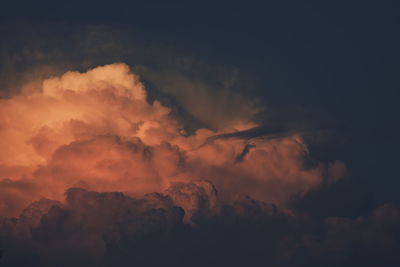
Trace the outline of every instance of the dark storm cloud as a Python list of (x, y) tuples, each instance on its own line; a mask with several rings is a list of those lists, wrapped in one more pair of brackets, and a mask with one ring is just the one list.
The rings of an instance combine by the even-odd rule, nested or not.
[[(86, 265), (109, 266), (188, 266), (242, 266), (248, 264), (252, 266), (352, 266), (356, 265), (375, 266), (382, 264), (386, 266), (396, 266), (400, 260), (398, 255), (400, 232), (400, 208), (396, 205), (385, 205), (374, 210), (369, 216), (352, 219), (333, 217), (320, 221), (299, 214), (295, 216), (279, 210), (276, 206), (258, 201), (245, 196), (238, 199), (231, 203), (222, 203), (212, 195), (204, 194), (208, 184), (178, 184), (167, 190), (165, 194), (154, 193), (142, 198), (132, 198), (120, 193), (97, 193), (78, 188), (69, 189), (66, 193), (67, 201), (65, 205), (47, 200), (42, 200), (33, 204), (17, 219), (1, 219), (0, 230), (2, 246), (5, 251), (3, 262), (6, 266), (82, 266)], [(184, 224), (183, 217), (194, 212), (191, 221), (195, 224)], [(34, 222), (27, 220), (27, 213), (35, 214)]]

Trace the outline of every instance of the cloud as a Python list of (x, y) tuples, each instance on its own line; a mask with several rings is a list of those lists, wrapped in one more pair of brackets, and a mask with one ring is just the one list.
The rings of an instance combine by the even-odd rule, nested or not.
[[(53, 77), (44, 81), (40, 92), (19, 95), (0, 101), (1, 119), (0, 141), (3, 149), (0, 154), (0, 164), (4, 170), (1, 177), (12, 183), (19, 183), (23, 181), (33, 187), (19, 194), (9, 188), (2, 210), (14, 215), (22, 210), (22, 204), (45, 197), (62, 201), (64, 192), (70, 187), (79, 186), (98, 191), (119, 191), (138, 196), (153, 192), (162, 192), (172, 183), (193, 181), (204, 179), (210, 180), (221, 191), (222, 199), (233, 199), (241, 193), (283, 206), (292, 197), (304, 194), (320, 185), (326, 180), (332, 181), (343, 176), (346, 168), (339, 162), (326, 165), (319, 163), (310, 164), (307, 147), (298, 135), (270, 139), (261, 137), (243, 138), (240, 133), (230, 136), (230, 130), (236, 128), (240, 116), (231, 121), (231, 127), (224, 124), (218, 129), (200, 129), (191, 135), (185, 134), (185, 126), (171, 114), (171, 109), (162, 105), (158, 100), (148, 102), (145, 88), (138, 76), (132, 73), (126, 64), (117, 63), (94, 68), (84, 73), (70, 71), (59, 77)], [(252, 117), (246, 117), (242, 122), (246, 124)]]
[[(258, 102), (239, 92), (234, 87), (236, 80), (239, 77), (237, 69), (226, 67), (212, 67), (202, 62), (186, 59), (184, 59), (177, 64), (182, 70), (180, 71), (173, 69), (154, 70), (150, 68), (142, 67), (135, 68), (145, 77), (148, 78), (151, 82), (159, 91), (172, 97), (177, 100), (185, 111), (188, 112), (209, 128), (214, 129), (237, 130), (245, 130), (258, 125), (251, 120), (253, 116), (263, 109)], [(212, 69), (213, 73), (209, 73), (209, 69)]]
[[(255, 266), (271, 265), (276, 266), (353, 266), (359, 264), (371, 266), (384, 262), (386, 266), (396, 266), (400, 261), (398, 255), (400, 210), (398, 205), (389, 204), (376, 208), (369, 216), (352, 219), (333, 217), (320, 221), (307, 216), (289, 214), (276, 206), (244, 196), (226, 204), (215, 193), (211, 183), (204, 181), (193, 183), (182, 183), (173, 185), (163, 193), (153, 193), (140, 198), (131, 197), (119, 192), (107, 192), (101, 193), (80, 188), (70, 188), (65, 195), (66, 199), (64, 203), (43, 199), (30, 205), (18, 219), (0, 219), (0, 246), (5, 250), (3, 262), (7, 266), (24, 266), (29, 261), (29, 266), (66, 266), (75, 265), (122, 266), (136, 264), (142, 266), (186, 266), (193, 261), (193, 266), (216, 265), (242, 266), (246, 262)], [(185, 222), (185, 217), (189, 214), (191, 219)], [(22, 263), (20, 257), (25, 259)]]
[(2, 179), (0, 182), (0, 216), (16, 216), (20, 214), (21, 210), (25, 208), (35, 198), (40, 197), (36, 194), (37, 188), (37, 184), (31, 182), (23, 179), (15, 181), (8, 179)]
[[(251, 97), (254, 80), (236, 67), (208, 63), (194, 56), (177, 52), (175, 47), (163, 44), (157, 45), (139, 41), (139, 37), (122, 27), (92, 26), (75, 28), (57, 23), (52, 30), (48, 25), (31, 25), (24, 23), (16, 26), (0, 26), (0, 32), (4, 40), (0, 45), (0, 241), (0, 262), (7, 266), (282, 266), (399, 266), (399, 207), (394, 203), (375, 208), (370, 215), (356, 218), (334, 217), (316, 218), (293, 208), (293, 202), (322, 187), (327, 188), (347, 176), (347, 167), (342, 161), (321, 162), (314, 159), (304, 138), (325, 140), (329, 127), (322, 122), (316, 133), (308, 118), (318, 116), (295, 104), (263, 107), (260, 101)], [(333, 211), (320, 203), (326, 215)], [(359, 197), (346, 187), (348, 193)]]
[[(252, 112), (245, 112), (248, 101), (236, 101), (238, 116), (224, 107), (220, 111), (228, 118), (219, 124), (220, 118), (213, 120), (213, 127), (200, 128), (189, 134), (183, 121), (178, 119), (171, 106), (166, 106), (156, 99), (152, 99), (137, 74), (132, 73), (127, 64), (115, 63), (94, 68), (84, 72), (72, 71), (44, 80), (39, 90), (22, 93), (0, 101), (0, 143), (4, 148), (0, 153), (1, 178), (0, 183), (0, 246), (7, 250), (4, 261), (14, 267), (22, 264), (18, 255), (25, 255), (31, 266), (52, 266), (61, 262), (65, 265), (89, 265), (108, 266), (128, 263), (143, 266), (159, 265), (163, 263), (181, 265), (194, 258), (200, 265), (211, 264), (210, 259), (215, 259), (221, 264), (225, 264), (226, 252), (224, 245), (233, 250), (236, 255), (226, 260), (232, 265), (244, 264), (244, 257), (237, 256), (241, 250), (247, 259), (253, 250), (259, 258), (262, 254), (264, 239), (270, 252), (258, 259), (266, 263), (285, 260), (286, 251), (271, 244), (282, 242), (284, 229), (294, 227), (299, 223), (287, 204), (293, 199), (346, 176), (346, 166), (338, 161), (325, 164), (313, 160), (302, 138), (294, 132), (283, 135), (252, 134)], [(205, 106), (209, 100), (211, 106), (220, 101), (219, 97), (213, 99), (210, 90)], [(196, 246), (209, 255), (202, 260)], [(192, 113), (200, 118), (206, 113)], [(217, 238), (214, 244), (209, 243), (213, 238)], [(258, 236), (256, 230), (265, 233)]]

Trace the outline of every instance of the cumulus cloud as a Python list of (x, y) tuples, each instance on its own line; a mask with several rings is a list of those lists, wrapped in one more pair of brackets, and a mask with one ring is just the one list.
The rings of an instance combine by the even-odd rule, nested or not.
[[(45, 80), (39, 92), (18, 95), (0, 102), (0, 141), (2, 148), (0, 155), (3, 197), (0, 208), (4, 215), (17, 215), (25, 205), (40, 198), (48, 198), (62, 201), (64, 192), (69, 188), (78, 186), (97, 191), (120, 191), (135, 196), (164, 191), (171, 183), (192, 182), (207, 179), (220, 191), (222, 199), (231, 200), (242, 194), (283, 206), (292, 197), (304, 194), (327, 181), (338, 179), (345, 173), (345, 167), (339, 162), (328, 165), (311, 162), (306, 145), (298, 135), (292, 135), (276, 139), (260, 138), (212, 138), (228, 134), (240, 124), (245, 126), (252, 119), (250, 114), (240, 112), (230, 125), (222, 124), (220, 128), (198, 130), (189, 136), (185, 131), (185, 126), (171, 114), (171, 110), (156, 100), (148, 101), (145, 87), (126, 64), (116, 63), (95, 68), (83, 73), (71, 71), (59, 77), (53, 77)], [(207, 189), (205, 194), (211, 195), (213, 190)]]
[[(186, 125), (176, 117), (171, 106), (167, 106), (149, 96), (138, 75), (134, 74), (126, 64), (116, 63), (91, 69), (84, 73), (73, 71), (44, 80), (39, 90), (22, 93), (0, 101), (0, 188), (0, 246), (7, 250), (5, 261), (12, 266), (24, 265), (18, 255), (23, 254), (31, 266), (59, 266), (84, 265), (112, 266), (136, 263), (141, 266), (158, 266), (162, 263), (184, 265), (194, 257), (200, 267), (210, 263), (208, 259), (215, 259), (221, 264), (227, 263), (224, 259), (227, 251), (221, 251), (218, 246), (228, 246), (237, 254), (241, 249), (248, 257), (251, 250), (261, 253), (261, 237), (268, 239), (267, 245), (276, 256), (269, 253), (259, 261), (265, 263), (286, 260), (286, 250), (281, 251), (268, 242), (284, 242), (282, 223), (286, 227), (299, 224), (287, 205), (292, 199), (342, 178), (346, 175), (346, 166), (338, 161), (325, 164), (312, 159), (306, 145), (299, 134), (242, 136), (249, 128), (257, 124), (253, 121), (254, 109), (238, 98), (224, 108), (207, 113), (207, 105), (192, 114), (200, 120), (205, 114), (220, 113), (212, 122), (211, 127), (200, 128), (190, 133), (186, 129)], [(222, 95), (212, 100), (211, 93), (206, 97), (200, 97), (201, 103), (220, 102)], [(231, 265), (244, 264), (245, 257), (229, 258)], [(202, 260), (196, 246), (212, 256)], [(256, 229), (266, 233), (257, 237)], [(187, 110), (195, 104), (185, 103)], [(214, 244), (209, 243), (213, 238), (217, 238)], [(248, 243), (249, 247), (242, 246), (242, 242)], [(232, 244), (225, 243), (233, 237)]]

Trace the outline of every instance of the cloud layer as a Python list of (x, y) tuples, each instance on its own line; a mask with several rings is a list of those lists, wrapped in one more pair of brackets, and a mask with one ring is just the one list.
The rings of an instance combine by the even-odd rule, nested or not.
[(73, 187), (66, 192), (66, 201), (62, 203), (46, 199), (34, 202), (26, 208), (18, 219), (0, 219), (1, 246), (5, 248), (3, 263), (7, 266), (94, 266), (188, 266), (242, 266), (248, 264), (252, 266), (357, 266), (397, 266), (400, 261), (398, 253), (399, 243), (400, 207), (396, 205), (385, 205), (374, 210), (370, 216), (353, 219), (332, 217), (319, 221), (306, 216), (287, 214), (274, 205), (255, 200), (249, 197), (242, 197), (228, 204), (221, 204), (211, 183), (205, 182), (173, 184), (166, 192), (149, 194), (141, 198), (134, 198), (118, 192), (110, 193), (101, 193)]

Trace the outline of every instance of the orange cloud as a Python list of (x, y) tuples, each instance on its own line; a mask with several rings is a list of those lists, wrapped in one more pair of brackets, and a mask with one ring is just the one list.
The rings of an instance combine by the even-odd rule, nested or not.
[[(284, 206), (291, 197), (304, 194), (320, 185), (324, 180), (333, 181), (342, 177), (346, 170), (343, 164), (338, 162), (327, 165), (319, 163), (310, 164), (307, 147), (299, 136), (293, 136), (271, 140), (256, 138), (249, 140), (239, 139), (219, 139), (206, 143), (209, 137), (236, 129), (244, 129), (256, 124), (251, 122), (252, 109), (244, 106), (237, 109), (247, 111), (230, 120), (231, 126), (225, 123), (213, 130), (201, 129), (191, 136), (185, 135), (184, 128), (170, 113), (170, 109), (155, 101), (151, 104), (147, 101), (145, 87), (126, 64), (118, 63), (95, 68), (85, 73), (68, 72), (60, 77), (54, 77), (44, 81), (40, 92), (20, 95), (0, 102), (0, 176), (1, 182), (0, 214), (9, 216), (17, 214), (29, 203), (43, 197), (63, 201), (65, 191), (71, 187), (81, 187), (101, 192), (108, 191), (118, 191), (137, 196), (153, 192), (163, 192), (172, 184), (187, 183), (195, 185), (200, 179), (212, 182), (203, 193), (211, 197), (215, 186), (224, 201), (234, 199), (241, 195), (248, 195), (254, 198)], [(172, 197), (189, 211), (191, 206), (202, 206), (200, 198), (191, 203), (185, 203), (185, 194)], [(229, 112), (228, 116), (235, 116), (233, 112)], [(179, 88), (177, 92), (185, 89)]]

